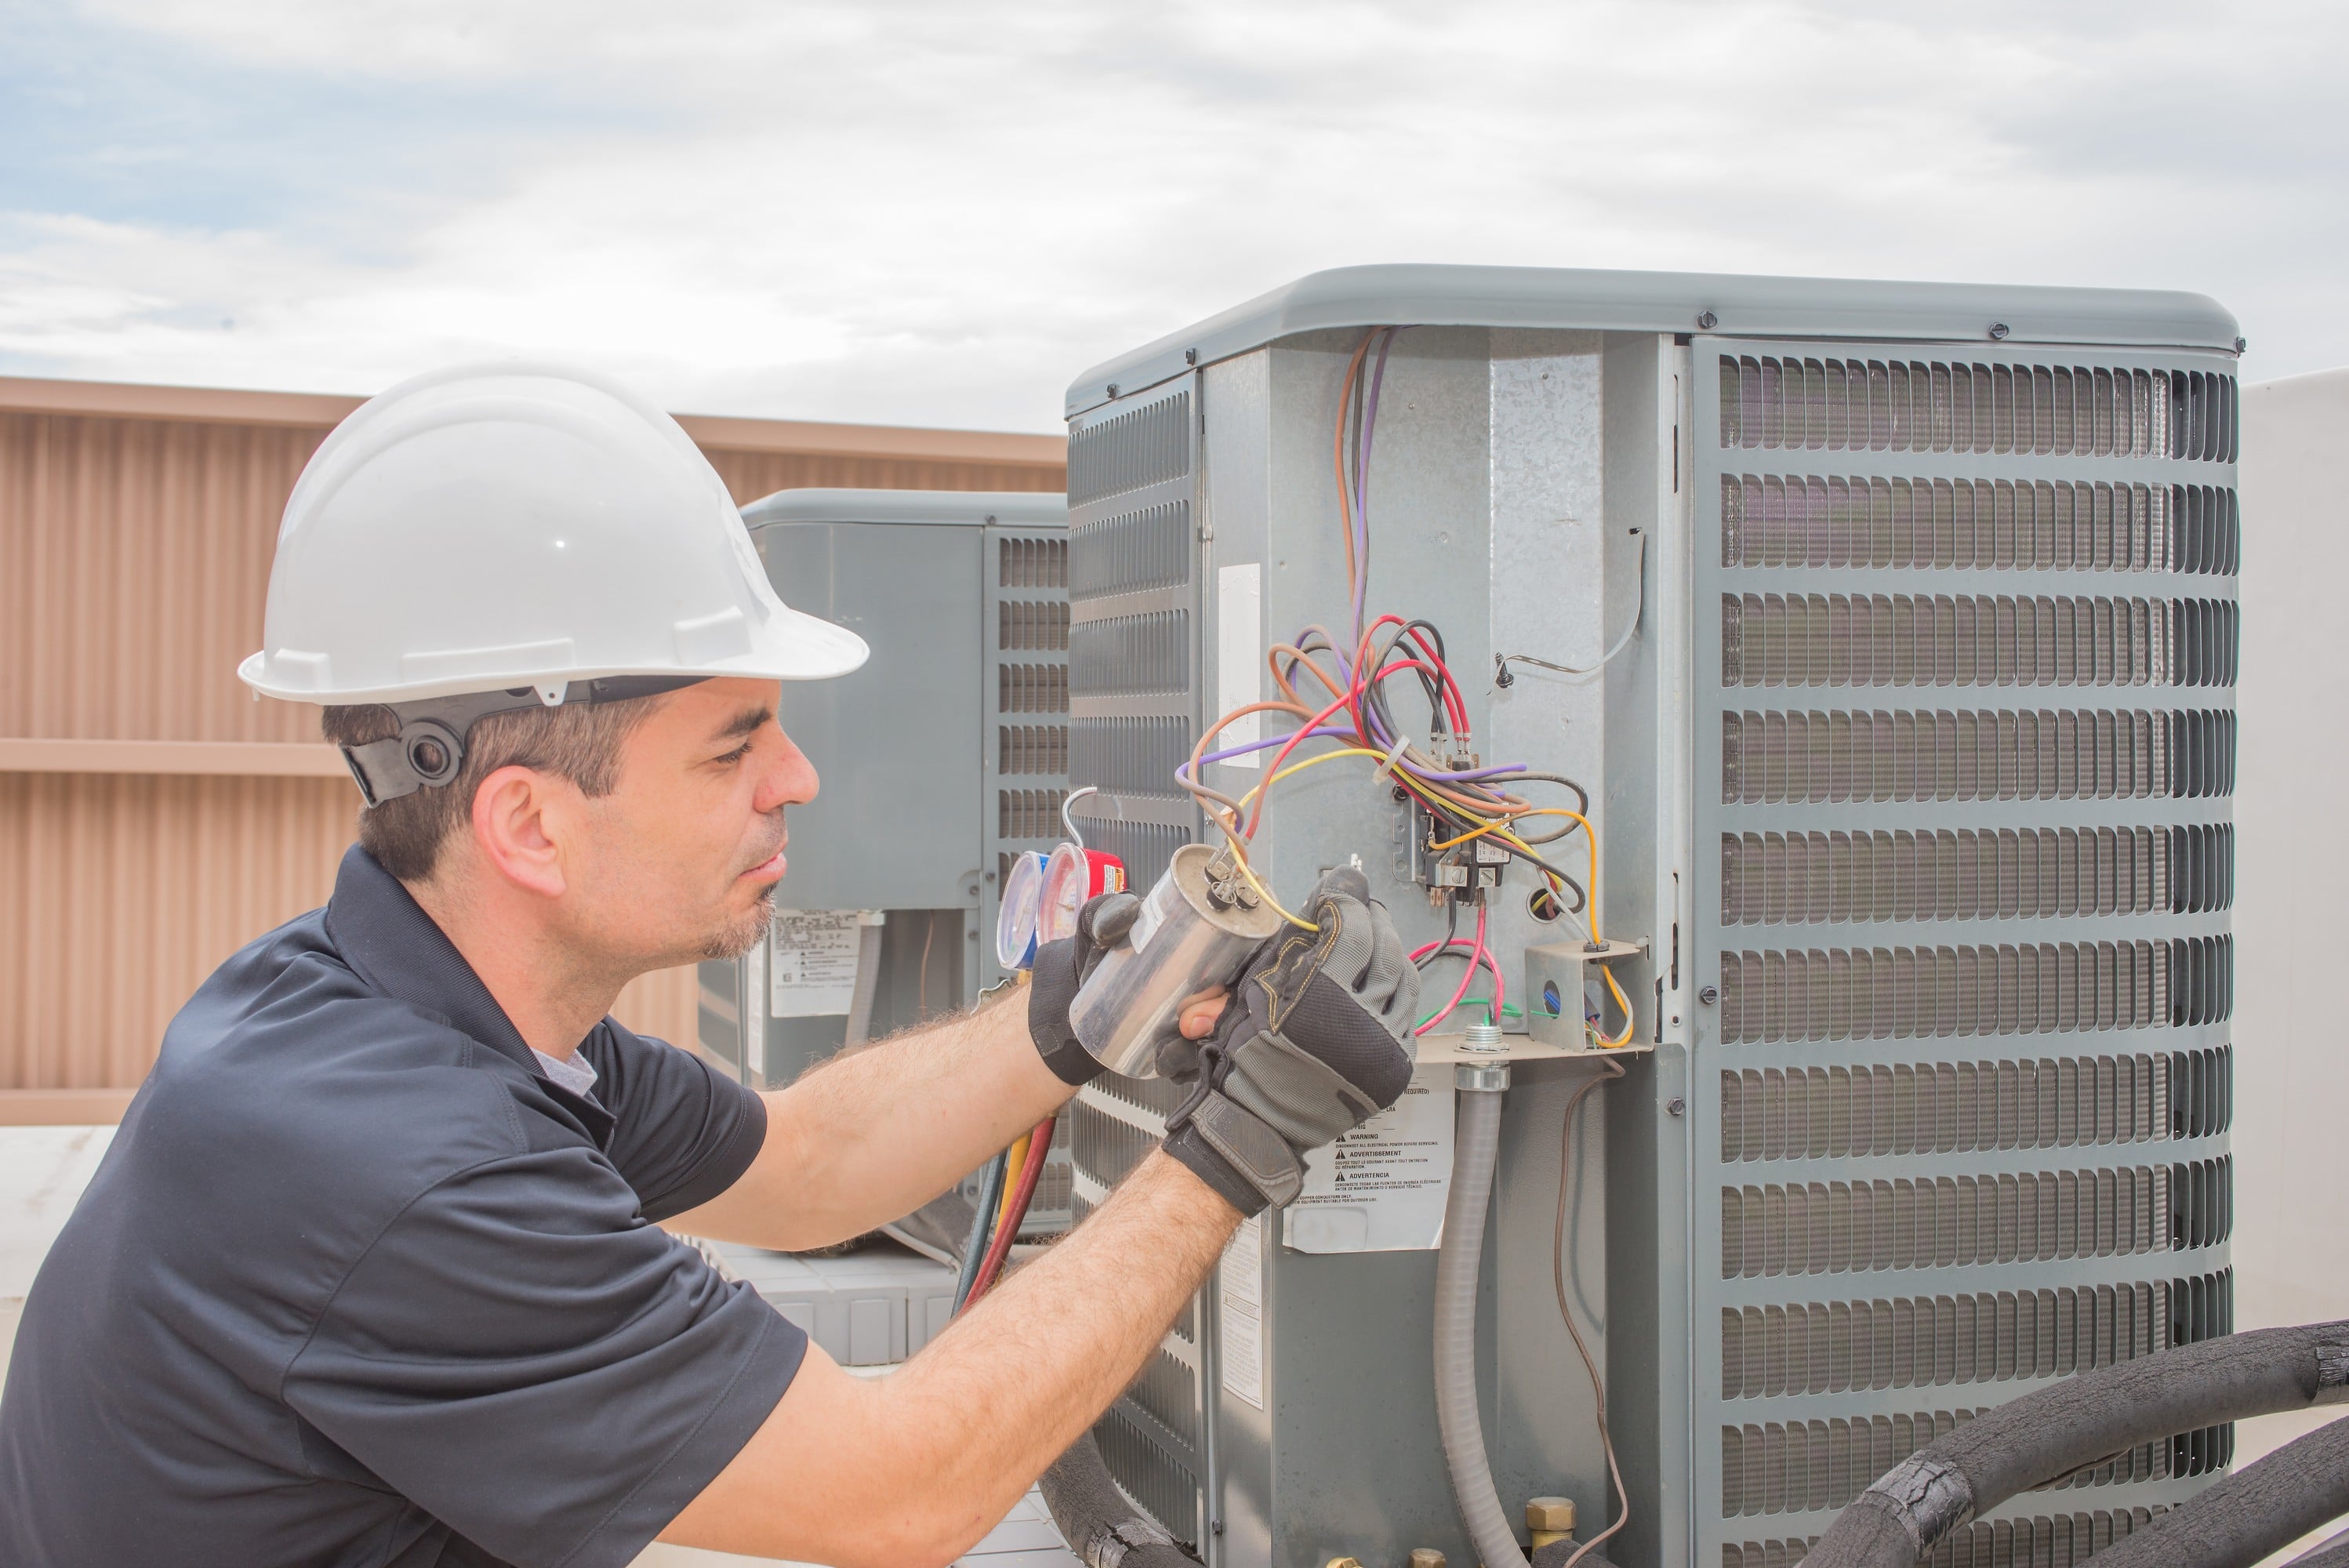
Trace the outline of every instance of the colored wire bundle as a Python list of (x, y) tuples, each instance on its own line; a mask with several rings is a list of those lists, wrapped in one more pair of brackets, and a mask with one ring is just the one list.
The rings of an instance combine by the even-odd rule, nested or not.
[(968, 1283), (963, 1285), (955, 1309), (957, 1315), (983, 1296), (999, 1277), (1029, 1211), (1050, 1152), (1057, 1118), (1050, 1115), (1028, 1133), (1023, 1133), (990, 1167), (963, 1263)]

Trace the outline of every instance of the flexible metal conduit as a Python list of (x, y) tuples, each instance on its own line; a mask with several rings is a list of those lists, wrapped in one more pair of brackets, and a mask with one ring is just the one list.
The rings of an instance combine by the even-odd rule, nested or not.
[[(1482, 1246), (1499, 1143), (1503, 1078), (1489, 1088), (1461, 1083), (1454, 1164), (1436, 1269), (1433, 1327), (1434, 1391), (1442, 1445), (1463, 1521), (1485, 1568), (1529, 1568), (1495, 1488), (1483, 1437), (1477, 1396), (1475, 1333)], [(1494, 1068), (1463, 1069), (1490, 1075)]]
[(2082, 1374), (1997, 1408), (1914, 1454), (1877, 1480), (1837, 1519), (1805, 1559), (1805, 1568), (1909, 1568), (1951, 1529), (2023, 1491), (2147, 1441), (2241, 1418), (2349, 1401), (2349, 1321), (2251, 1332), (2208, 1341)]

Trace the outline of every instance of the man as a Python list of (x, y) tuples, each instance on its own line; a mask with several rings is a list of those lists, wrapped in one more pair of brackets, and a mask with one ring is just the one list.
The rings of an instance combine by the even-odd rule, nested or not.
[(320, 702), (367, 803), (330, 903), (235, 954), (190, 1000), (28, 1298), (0, 1412), (0, 1561), (16, 1568), (129, 1568), (135, 1564), (626, 1564), (651, 1540), (875, 1568), (947, 1563), (984, 1532), (1134, 1375), (1244, 1215), (1295, 1195), (1301, 1156), (1400, 1095), (1416, 977), (1357, 875), (1340, 873), (1308, 906), (1319, 928), (1267, 945), (1237, 989), (1186, 1008), (1188, 1101), (1164, 1141), (1087, 1222), (887, 1377), (852, 1378), (756, 1297), (659, 1227), (783, 1249), (843, 1241), (930, 1199), (1061, 1103), (1097, 1069), (1069, 1030), (1068, 1006), (1092, 962), (1133, 921), (1131, 899), (1092, 905), (1080, 937), (1045, 947), (1025, 995), (839, 1059), (764, 1098), (604, 1016), (629, 978), (760, 941), (785, 862), (786, 808), (816, 794), (817, 774), (775, 723), (777, 680), (833, 676), (863, 662), (862, 642), (777, 600), (718, 477), (667, 416), (592, 377), (515, 366), (422, 377), (368, 403), (324, 442), (289, 500), (272, 576), (264, 649), (240, 670), (258, 694)]

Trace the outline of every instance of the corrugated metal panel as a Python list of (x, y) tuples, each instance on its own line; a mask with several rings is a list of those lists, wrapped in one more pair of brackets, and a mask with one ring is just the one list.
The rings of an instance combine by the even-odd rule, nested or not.
[[(0, 398), (0, 738), (243, 744), (316, 741), (315, 707), (254, 700), (234, 678), (234, 665), (257, 645), (274, 532), (286, 493), (346, 400), (191, 390), (8, 382), (21, 396)], [(180, 774), (159, 764), (147, 775), (0, 771), (0, 1088), (127, 1088), (144, 1076), (166, 1021), (211, 968), (253, 936), (324, 900), (352, 829), (353, 790), (339, 779)], [(689, 421), (741, 446), (711, 446), (709, 456), (738, 500), (803, 485), (1057, 491), (1065, 472), (1038, 438), (734, 420)], [(625, 991), (615, 1013), (631, 1026), (680, 1043), (696, 1036), (690, 968), (646, 976)], [(778, 449), (820, 439), (828, 451)]]

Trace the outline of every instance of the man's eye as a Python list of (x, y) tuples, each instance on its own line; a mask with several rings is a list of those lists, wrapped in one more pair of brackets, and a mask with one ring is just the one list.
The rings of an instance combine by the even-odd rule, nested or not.
[(730, 765), (739, 762), (747, 757), (752, 748), (750, 742), (745, 742), (743, 745), (728, 753), (722, 755), (718, 760)]

